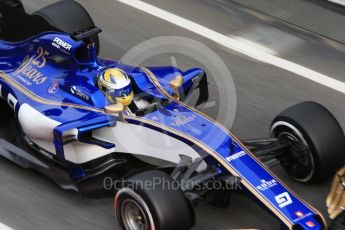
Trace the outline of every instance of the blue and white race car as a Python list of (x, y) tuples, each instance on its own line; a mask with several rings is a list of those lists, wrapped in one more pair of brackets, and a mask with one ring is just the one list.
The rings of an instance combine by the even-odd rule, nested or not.
[[(345, 140), (343, 132), (335, 118), (321, 105), (311, 102), (303, 102), (284, 111), (273, 120), (269, 138), (239, 141), (225, 126), (195, 109), (209, 99), (206, 71), (198, 68), (182, 71), (173, 67), (136, 67), (98, 58), (99, 43), (98, 34), (101, 30), (95, 26), (91, 18), (84, 8), (74, 1), (62, 1), (48, 6), (31, 15), (26, 13), (19, 0), (0, 0), (0, 72), (1, 122), (1, 155), (23, 167), (34, 169), (50, 178), (64, 189), (73, 189), (90, 198), (115, 196), (115, 212), (117, 220), (123, 229), (132, 230), (142, 229), (151, 230), (190, 229), (195, 221), (193, 204), (215, 192), (210, 184), (215, 181), (220, 182), (223, 197), (214, 196), (214, 202), (223, 205), (228, 203), (224, 191), (228, 193), (239, 185), (282, 222), (282, 229), (326, 229), (326, 221), (318, 211), (299, 197), (269, 170), (269, 166), (280, 163), (290, 176), (301, 183), (313, 183), (328, 177), (344, 164)], [(193, 106), (185, 104), (195, 91), (198, 96)]]

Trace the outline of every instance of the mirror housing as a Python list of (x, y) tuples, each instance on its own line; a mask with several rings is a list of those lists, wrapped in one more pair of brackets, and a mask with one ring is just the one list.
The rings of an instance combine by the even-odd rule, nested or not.
[(173, 89), (174, 93), (174, 97), (178, 100), (180, 100), (179, 89), (183, 85), (184, 79), (182, 75), (177, 76), (175, 79), (174, 79), (169, 82), (169, 86)]
[(104, 109), (106, 114), (119, 114), (123, 112), (124, 110), (124, 105), (121, 103), (115, 103), (117, 104), (113, 104), (105, 107), (105, 109)]

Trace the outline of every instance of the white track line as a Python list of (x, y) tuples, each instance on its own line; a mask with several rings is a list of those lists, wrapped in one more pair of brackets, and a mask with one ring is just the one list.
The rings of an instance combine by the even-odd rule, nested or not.
[(288, 71), (338, 91), (345, 94), (345, 83), (300, 65), (290, 61), (272, 55), (249, 45), (241, 42), (191, 21), (161, 9), (157, 7), (139, 0), (117, 0), (117, 1), (130, 6), (171, 23), (185, 29), (211, 40), (225, 47), (233, 50), (252, 58), (272, 65)]
[(0, 230), (13, 230), (13, 229), (1, 223), (0, 224)]

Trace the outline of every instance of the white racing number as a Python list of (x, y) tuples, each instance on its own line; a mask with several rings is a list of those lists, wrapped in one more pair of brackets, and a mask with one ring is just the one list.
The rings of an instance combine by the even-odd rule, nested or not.
[(8, 98), (6, 99), (8, 99), (8, 103), (10, 107), (14, 110), (15, 110), (16, 106), (18, 101), (17, 100), (12, 94), (8, 94)]
[[(15, 111), (16, 106), (18, 102), (18, 101), (10, 92), (7, 96), (7, 101), (10, 107)], [(2, 90), (2, 84), (0, 84), (0, 97), (3, 98), (4, 96)]]

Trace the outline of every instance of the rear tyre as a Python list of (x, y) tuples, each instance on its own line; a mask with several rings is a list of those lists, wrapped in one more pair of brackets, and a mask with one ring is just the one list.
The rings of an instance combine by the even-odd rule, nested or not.
[(128, 185), (118, 191), (115, 198), (115, 212), (118, 222), (123, 229), (130, 230), (177, 230), (189, 230), (194, 224), (194, 213), (190, 203), (180, 190), (174, 189), (173, 185), (174, 181), (168, 174), (160, 171), (146, 171), (148, 172), (141, 173), (129, 179)]
[(277, 116), (273, 121), (271, 125), (271, 135), (277, 138), (290, 140), (294, 145), (284, 150), (284, 155), (279, 158), (282, 166), (292, 178), (301, 183), (313, 183), (321, 181), (331, 176), (344, 164), (345, 158), (345, 136), (339, 124), (333, 115), (324, 107), (314, 102), (303, 102), (289, 108)]
[(2, 3), (17, 9), (21, 11), (25, 12), (25, 10), (21, 0), (0, 0), (0, 3)]
[[(36, 15), (42, 18), (46, 21), (52, 26), (64, 32), (72, 34), (73, 33), (80, 30), (89, 28), (95, 26), (95, 25), (91, 17), (85, 8), (78, 3), (73, 0), (65, 0), (47, 6), (34, 13), (33, 15)], [(100, 47), (100, 43), (98, 35), (94, 35), (91, 39), (95, 44), (97, 49), (97, 54), (99, 53)]]

